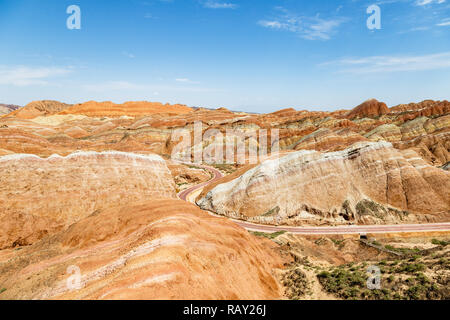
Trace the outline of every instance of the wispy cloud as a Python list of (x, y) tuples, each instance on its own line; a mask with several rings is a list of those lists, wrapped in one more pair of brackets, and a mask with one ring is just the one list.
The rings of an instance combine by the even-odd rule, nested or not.
[(442, 4), (446, 2), (446, 0), (416, 0), (415, 4), (418, 6), (424, 6), (436, 3), (437, 4)]
[(317, 15), (313, 17), (298, 16), (289, 12), (285, 9), (281, 7), (277, 7), (278, 10), (282, 12), (282, 14), (273, 19), (267, 20), (260, 20), (258, 24), (264, 27), (277, 30), (282, 30), (296, 33), (301, 37), (308, 40), (329, 40), (333, 34), (335, 34), (338, 27), (348, 19), (340, 17), (324, 19)]
[(205, 8), (214, 9), (235, 9), (239, 6), (237, 4), (226, 2), (216, 1), (212, 0), (208, 0), (206, 1), (202, 1), (202, 3)]
[(124, 51), (123, 53), (122, 51), (122, 55), (123, 55), (131, 59), (134, 59), (135, 57), (135, 55), (131, 53)]
[(400, 56), (376, 56), (348, 59), (343, 59), (324, 63), (320, 66), (334, 66), (338, 68), (338, 72), (342, 73), (359, 74), (387, 73), (394, 72), (419, 71), (442, 69), (443, 68), (450, 68), (450, 52), (444, 52), (442, 53), (414, 56), (410, 55)]
[(7, 66), (0, 66), (0, 85), (28, 86), (31, 85), (44, 85), (48, 84), (48, 80), (53, 77), (64, 75), (72, 72), (73, 67), (39, 67), (17, 66), (13, 67)]
[(180, 83), (193, 84), (199, 84), (199, 82), (195, 81), (190, 80), (192, 79), (186, 78), (176, 78), (175, 81)]
[(448, 19), (441, 20), (443, 21), (435, 25), (442, 27), (446, 26), (450, 26), (450, 18), (446, 18)]

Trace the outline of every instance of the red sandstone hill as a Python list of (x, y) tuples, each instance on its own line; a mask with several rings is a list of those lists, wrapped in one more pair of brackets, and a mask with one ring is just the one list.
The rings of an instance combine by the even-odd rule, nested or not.
[(106, 116), (110, 117), (131, 116), (142, 116), (152, 114), (173, 114), (173, 115), (190, 113), (194, 110), (184, 105), (177, 104), (173, 105), (156, 102), (139, 101), (135, 102), (126, 102), (122, 104), (116, 104), (110, 101), (102, 102), (89, 101), (81, 104), (77, 104), (61, 112), (60, 114), (79, 114), (94, 117), (101, 117)]
[[(254, 236), (226, 219), (213, 217), (191, 204), (176, 199), (151, 199), (142, 203), (109, 208), (89, 216), (74, 224), (67, 230), (19, 250), (0, 251), (0, 282), (7, 290), (2, 293), (2, 299), (65, 299), (73, 300), (164, 299), (258, 299), (281, 299), (282, 293), (273, 273), (275, 268), (281, 268), (284, 262), (276, 250), (274, 243)], [(80, 268), (80, 290), (72, 290), (68, 285), (72, 274), (67, 272), (69, 266)]]
[(394, 113), (400, 114), (399, 120), (403, 122), (413, 120), (419, 117), (429, 117), (434, 116), (445, 115), (450, 113), (450, 102), (446, 100), (442, 101), (427, 100), (417, 103), (401, 104), (391, 108), (391, 112)]
[(350, 119), (359, 118), (370, 117), (374, 117), (389, 113), (389, 109), (385, 103), (377, 101), (376, 99), (371, 99), (364, 102), (356, 107), (348, 113), (346, 117)]
[(7, 116), (13, 116), (17, 118), (24, 119), (31, 119), (35, 118), (39, 116), (47, 116), (51, 115), (56, 114), (71, 106), (71, 105), (51, 100), (43, 100), (41, 101), (34, 101), (28, 104), (24, 107), (16, 110), (8, 114)]

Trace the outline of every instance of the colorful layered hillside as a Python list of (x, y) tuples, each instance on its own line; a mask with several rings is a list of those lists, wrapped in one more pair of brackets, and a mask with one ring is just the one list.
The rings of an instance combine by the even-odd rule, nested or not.
[(443, 221), (450, 219), (450, 174), (446, 171), (429, 165), (413, 150), (398, 151), (388, 142), (359, 142), (342, 151), (327, 153), (312, 151), (304, 151), (294, 152), (280, 158), (267, 160), (234, 178), (229, 177), (207, 188), (198, 201), (201, 208), (226, 216), (258, 222), (273, 223), (285, 222), (292, 225), (334, 223), (342, 224), (351, 223), (366, 224)]
[[(52, 101), (35, 102), (0, 118), (0, 289), (0, 298), (30, 299), (278, 299), (284, 294), (277, 283), (278, 270), (285, 263), (273, 243), (254, 236), (227, 219), (215, 217), (193, 205), (177, 200), (176, 193), (212, 179), (210, 173), (198, 166), (171, 161), (173, 155), (186, 155), (188, 161), (193, 160), (194, 150), (206, 155), (217, 150), (233, 150), (240, 138), (242, 145), (258, 154), (267, 150), (269, 154), (254, 158), (252, 164), (212, 164), (227, 176), (222, 179), (216, 177), (197, 199), (202, 207), (220, 214), (259, 223), (300, 225), (374, 224), (449, 221), (449, 201), (450, 117), (447, 101), (429, 101), (397, 106), (387, 110), (383, 103), (371, 99), (351, 111), (315, 112), (290, 108), (267, 114), (256, 114), (219, 109), (191, 109), (182, 105), (165, 105), (147, 102), (131, 102), (120, 105), (109, 102), (89, 102), (72, 106)], [(278, 146), (282, 152), (280, 160), (270, 154)], [(79, 283), (72, 286), (76, 269), (80, 271)], [(190, 141), (186, 146), (179, 144), (184, 138)]]
[(0, 116), (8, 114), (20, 108), (20, 106), (9, 104), (0, 104)]
[[(445, 101), (425, 101), (420, 103), (394, 107), (386, 115), (375, 112), (370, 108), (355, 108), (364, 111), (350, 121), (346, 116), (351, 111), (321, 112), (297, 111), (291, 108), (268, 114), (251, 114), (240, 112), (233, 112), (224, 108), (216, 110), (202, 109), (181, 109), (191, 112), (180, 114), (155, 113), (152, 107), (139, 116), (139, 102), (127, 104), (137, 107), (134, 112), (126, 108), (108, 109), (112, 103), (88, 103), (71, 107), (62, 113), (74, 112), (82, 106), (88, 106), (86, 114), (58, 114), (41, 116), (28, 120), (18, 118), (14, 113), (0, 119), (0, 154), (17, 153), (30, 153), (42, 156), (48, 156), (54, 153), (65, 155), (78, 150), (91, 150), (98, 151), (111, 150), (132, 151), (142, 153), (154, 153), (169, 156), (179, 142), (174, 135), (176, 129), (188, 130), (193, 140), (194, 124), (201, 125), (202, 134), (209, 129), (217, 130), (224, 134), (229, 130), (258, 134), (265, 129), (271, 141), (272, 128), (278, 130), (276, 137), (282, 150), (295, 150), (312, 149), (322, 151), (336, 151), (344, 149), (357, 141), (388, 141), (393, 143), (396, 148), (402, 149), (413, 148), (428, 162), (436, 166), (444, 165), (449, 159), (449, 143), (448, 134), (450, 129), (449, 116)], [(431, 115), (418, 116), (424, 110), (432, 110)], [(156, 112), (167, 112), (164, 105)], [(257, 148), (265, 147), (258, 143)], [(125, 115), (128, 111), (133, 116)], [(216, 146), (221, 141), (215, 141)], [(385, 112), (383, 106), (381, 113)]]
[(147, 199), (176, 198), (172, 176), (163, 159), (156, 155), (138, 155), (130, 153), (112, 152), (99, 153), (93, 152), (78, 152), (65, 157), (53, 156), (44, 159), (33, 155), (14, 154), (0, 157), (0, 174), (2, 185), (0, 196), (0, 229), (4, 231), (0, 235), (0, 249), (14, 246), (31, 244), (45, 236), (63, 230), (72, 224), (87, 216), (98, 213), (109, 207), (136, 203)]
[[(191, 299), (280, 299), (282, 292), (273, 274), (273, 269), (282, 267), (283, 261), (270, 241), (258, 239), (228, 220), (213, 217), (192, 205), (180, 200), (147, 200), (143, 203), (99, 210), (72, 225), (68, 230), (47, 238), (21, 250), (0, 250), (0, 282), (7, 290), (1, 294), (4, 299)], [(79, 271), (79, 280), (73, 278)]]
[(75, 105), (61, 112), (60, 114), (79, 114), (92, 117), (110, 117), (131, 116), (133, 117), (154, 114), (185, 114), (193, 111), (192, 109), (184, 105), (175, 104), (177, 105), (164, 104), (156, 102), (148, 102), (144, 101), (136, 102), (126, 102), (122, 104), (116, 104), (112, 102), (100, 102), (91, 101), (84, 103)]
[(371, 99), (364, 102), (358, 106), (356, 107), (346, 115), (347, 118), (352, 119), (357, 118), (372, 117), (376, 117), (389, 113), (389, 109), (385, 103), (377, 101), (376, 99)]
[(64, 110), (70, 106), (70, 105), (56, 101), (48, 100), (41, 101), (35, 101), (28, 104), (24, 107), (17, 110), (7, 115), (10, 117), (15, 117), (21, 119), (32, 119), (39, 116), (46, 116), (56, 114)]

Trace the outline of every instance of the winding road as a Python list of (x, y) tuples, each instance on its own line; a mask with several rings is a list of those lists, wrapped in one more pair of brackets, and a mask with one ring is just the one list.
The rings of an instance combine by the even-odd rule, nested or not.
[[(351, 234), (385, 233), (421, 232), (450, 231), (450, 222), (443, 223), (417, 224), (387, 225), (362, 225), (326, 227), (297, 227), (277, 226), (256, 224), (229, 218), (240, 226), (248, 230), (253, 231), (266, 232), (270, 233), (284, 231), (295, 234), (308, 235), (328, 235)], [(182, 200), (189, 202), (195, 203), (195, 198), (201, 191), (204, 187), (222, 178), (223, 174), (218, 170), (209, 166), (193, 164), (188, 164), (197, 167), (202, 168), (208, 171), (212, 174), (212, 178), (208, 181), (191, 187), (179, 193), (178, 197)], [(212, 215), (217, 216), (215, 213), (209, 212)]]

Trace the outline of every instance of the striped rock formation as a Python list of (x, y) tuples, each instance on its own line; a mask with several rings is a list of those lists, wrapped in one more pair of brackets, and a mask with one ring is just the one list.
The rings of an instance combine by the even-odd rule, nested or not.
[(411, 150), (398, 151), (389, 142), (360, 142), (342, 151), (327, 153), (312, 151), (302, 151), (290, 153), (278, 159), (267, 160), (245, 172), (233, 177), (229, 177), (205, 190), (198, 200), (199, 207), (223, 215), (257, 222), (272, 223), (284, 223), (292, 225), (311, 224), (344, 224), (353, 223), (366, 224), (447, 221), (450, 216), (450, 174), (446, 171), (429, 165), (415, 152)]
[(6, 115), (9, 117), (13, 116), (22, 119), (32, 119), (39, 116), (46, 116), (56, 114), (71, 106), (68, 104), (62, 103), (57, 101), (49, 100), (44, 100), (40, 101), (34, 101), (28, 104), (24, 107), (16, 110)]
[(30, 155), (13, 154), (0, 157), (0, 181), (2, 188), (0, 195), (0, 248), (28, 245), (33, 243), (45, 236), (65, 229), (72, 224), (92, 214), (96, 214), (109, 207), (131, 204), (149, 199), (176, 198), (174, 182), (164, 160), (156, 155), (140, 155), (118, 152), (78, 152), (65, 157), (56, 155), (46, 158)]
[(20, 108), (20, 106), (8, 104), (0, 104), (0, 116), (8, 114)]
[(213, 217), (183, 200), (161, 200), (149, 200), (140, 204), (111, 208), (89, 216), (72, 225), (68, 230), (42, 240), (21, 250), (0, 250), (0, 282), (7, 290), (1, 294), (3, 299), (166, 299), (280, 299), (283, 294), (273, 274), (274, 268), (281, 268), (284, 262), (275, 250), (275, 244), (268, 240), (255, 237), (228, 220)]
[(126, 102), (122, 104), (116, 104), (112, 102), (100, 102), (90, 101), (85, 103), (73, 105), (73, 106), (61, 112), (60, 114), (79, 114), (94, 117), (100, 117), (107, 116), (111, 117), (130, 116), (141, 116), (151, 114), (185, 114), (193, 111), (192, 109), (184, 105), (174, 105), (143, 101), (135, 102)]

